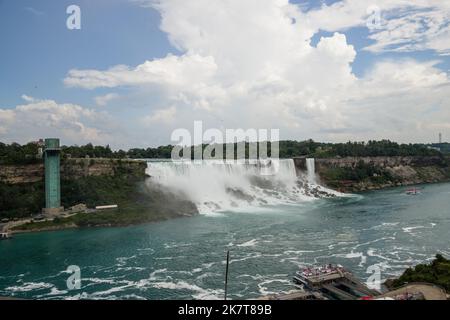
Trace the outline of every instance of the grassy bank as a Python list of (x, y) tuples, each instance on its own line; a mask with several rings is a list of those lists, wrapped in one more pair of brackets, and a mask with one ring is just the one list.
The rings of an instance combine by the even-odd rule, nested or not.
[(174, 218), (194, 215), (198, 213), (195, 205), (188, 201), (159, 188), (148, 185), (143, 181), (120, 181), (116, 179), (112, 180), (104, 177), (89, 177), (89, 181), (77, 182), (72, 185), (73, 194), (70, 197), (70, 201), (75, 202), (84, 200), (88, 205), (99, 204), (118, 204), (118, 209), (99, 211), (87, 213), (80, 213), (76, 215), (65, 218), (57, 218), (52, 221), (36, 222), (32, 222), (11, 229), (16, 232), (27, 231), (54, 230), (67, 228), (80, 227), (123, 226), (149, 222), (159, 221)]
[(181, 217), (182, 215), (171, 212), (163, 212), (153, 211), (144, 206), (134, 205), (135, 206), (122, 207), (115, 210), (107, 210), (89, 213), (80, 213), (67, 218), (56, 218), (52, 221), (34, 222), (29, 223), (13, 228), (12, 231), (17, 232), (45, 231), (52, 230), (58, 230), (71, 228), (94, 227), (124, 226), (150, 222), (162, 221), (167, 219)]

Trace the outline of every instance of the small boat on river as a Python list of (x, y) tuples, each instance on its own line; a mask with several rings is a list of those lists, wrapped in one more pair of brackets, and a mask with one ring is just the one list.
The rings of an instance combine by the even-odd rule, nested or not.
[(420, 189), (418, 189), (416, 187), (406, 190), (406, 194), (409, 195), (417, 195), (421, 193)]
[(3, 232), (1, 233), (0, 234), (0, 240), (7, 240), (12, 238), (13, 237), (9, 234), (11, 233)]

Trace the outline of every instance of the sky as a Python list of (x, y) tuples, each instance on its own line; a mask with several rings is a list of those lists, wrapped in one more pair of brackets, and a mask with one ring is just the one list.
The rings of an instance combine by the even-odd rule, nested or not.
[[(450, 139), (450, 0), (337, 0), (331, 1), (295, 0), (83, 0), (0, 0), (0, 141), (24, 143), (47, 137), (59, 137), (63, 144), (108, 144), (115, 149), (171, 144), (171, 134), (180, 127), (193, 131), (194, 121), (203, 121), (203, 129), (279, 129), (281, 139), (328, 141), (337, 142), (388, 139), (400, 142), (436, 142), (441, 131), (444, 141)], [(80, 29), (69, 29), (66, 24), (71, 15), (66, 10), (71, 4), (80, 7)]]

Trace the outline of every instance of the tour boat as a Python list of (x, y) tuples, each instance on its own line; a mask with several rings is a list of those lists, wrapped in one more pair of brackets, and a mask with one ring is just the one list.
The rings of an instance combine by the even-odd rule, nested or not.
[(415, 188), (408, 189), (406, 192), (406, 194), (411, 195), (415, 195), (420, 194), (420, 190), (414, 187)]

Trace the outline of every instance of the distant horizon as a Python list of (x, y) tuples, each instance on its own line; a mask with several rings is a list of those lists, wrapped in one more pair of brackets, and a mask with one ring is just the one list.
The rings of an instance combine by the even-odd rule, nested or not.
[[(335, 144), (358, 143), (364, 143), (366, 144), (371, 141), (378, 142), (385, 141), (389, 141), (396, 144), (401, 145), (425, 145), (450, 144), (450, 142), (444, 141), (440, 142), (408, 142), (404, 143), (387, 139), (374, 140), (360, 141), (356, 140), (352, 141), (334, 142), (321, 141), (317, 141), (312, 139), (299, 140), (287, 139), (282, 139), (274, 142), (285, 142), (289, 141), (301, 143), (302, 142), (313, 141), (311, 142), (322, 144)], [(160, 147), (176, 146), (176, 144), (170, 144), (151, 146), (152, 145), (144, 146), (133, 146), (125, 149), (119, 148), (114, 148), (109, 144), (95, 144), (90, 142), (82, 144), (66, 144), (60, 141), (60, 147), (82, 147), (90, 144), (94, 147), (109, 147), (114, 153), (120, 150), (127, 151), (134, 149), (148, 149), (146, 148), (156, 149)], [(5, 142), (0, 140), (0, 143), (7, 145), (16, 144), (23, 146), (29, 143), (35, 143), (39, 141), (39, 139), (51, 139), (49, 138), (41, 138), (34, 140), (23, 143), (15, 142)], [(224, 145), (229, 144), (234, 142), (229, 142), (227, 143), (206, 143), (202, 145)], [(187, 148), (199, 146), (200, 145), (183, 145), (183, 148)], [(269, 142), (266, 140), (262, 141), (256, 142), (246, 142), (249, 143), (260, 143)], [(241, 143), (247, 141), (241, 140), (233, 143)]]

